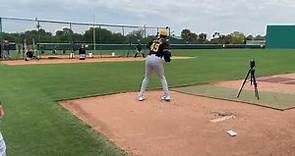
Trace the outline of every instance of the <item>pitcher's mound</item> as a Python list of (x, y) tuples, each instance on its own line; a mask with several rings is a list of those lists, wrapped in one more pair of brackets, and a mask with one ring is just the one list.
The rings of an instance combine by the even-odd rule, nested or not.
[[(130, 155), (151, 156), (194, 156), (198, 155), (203, 156), (211, 156), (224, 155), (228, 156), (269, 155), (295, 155), (295, 133), (294, 110), (284, 111), (285, 112), (239, 103), (207, 98), (172, 92), (172, 101), (168, 103), (160, 100), (161, 91), (153, 91), (146, 94), (146, 100), (142, 102), (137, 101), (137, 93), (125, 93), (112, 95), (65, 101), (61, 102), (63, 106), (98, 132), (103, 134), (118, 146), (127, 151)], [(234, 138), (225, 132), (229, 130), (233, 130), (238, 133)]]

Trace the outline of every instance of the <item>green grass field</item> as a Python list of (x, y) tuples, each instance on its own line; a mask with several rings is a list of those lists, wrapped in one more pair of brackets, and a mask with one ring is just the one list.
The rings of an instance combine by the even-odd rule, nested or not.
[[(57, 101), (63, 99), (75, 98), (102, 94), (116, 92), (137, 91), (143, 78), (144, 68), (143, 62), (122, 62), (120, 63), (102, 63), (80, 64), (42, 65), (10, 66), (4, 65), (0, 65), (0, 98), (4, 105), (6, 115), (0, 126), (8, 147), (8, 155), (15, 156), (30, 156), (34, 155), (51, 156), (96, 156), (101, 155), (105, 156), (122, 155), (126, 154), (111, 143), (107, 141), (105, 137), (92, 131), (90, 128), (58, 105)], [(249, 59), (255, 58), (257, 65), (256, 75), (260, 76), (295, 72), (295, 50), (268, 50), (240, 49), (220, 50), (173, 50), (174, 55), (189, 56), (195, 57), (194, 59), (186, 60), (177, 60), (166, 65), (166, 76), (170, 86), (180, 86), (188, 84), (202, 84), (214, 81), (239, 79), (243, 79), (248, 69)], [(160, 86), (157, 78), (154, 78), (150, 86), (151, 90)]]

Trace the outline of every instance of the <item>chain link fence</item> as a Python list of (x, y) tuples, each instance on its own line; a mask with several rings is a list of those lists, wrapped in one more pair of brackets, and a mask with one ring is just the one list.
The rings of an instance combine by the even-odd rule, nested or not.
[(144, 44), (155, 37), (160, 29), (168, 29), (168, 27), (163, 27), (140, 25), (109, 24), (100, 24), (95, 22), (91, 23), (75, 22), (48, 20), (44, 20), (36, 18), (34, 19), (14, 18), (0, 17), (0, 30), (1, 52), (1, 58), (3, 51), (3, 44), (4, 40), (9, 41), (9, 53), (10, 59), (23, 59), (27, 51), (33, 51), (35, 55), (42, 58), (53, 55), (68, 55), (72, 53), (76, 54), (81, 45), (85, 46), (88, 53), (92, 53), (100, 57), (109, 56), (114, 53), (118, 56), (127, 56), (134, 52), (137, 44), (140, 43)]

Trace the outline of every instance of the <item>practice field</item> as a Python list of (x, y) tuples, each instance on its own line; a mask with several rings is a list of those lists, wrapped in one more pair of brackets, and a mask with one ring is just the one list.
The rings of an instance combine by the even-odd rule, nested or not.
[[(114, 156), (129, 155), (116, 140), (109, 140), (108, 136), (103, 130), (95, 131), (88, 124), (83, 122), (59, 105), (57, 101), (98, 96), (109, 94), (121, 98), (128, 94), (127, 104), (118, 99), (116, 104), (122, 106), (122, 111), (135, 110), (124, 114), (126, 118), (132, 118), (134, 113), (138, 111), (144, 113), (151, 108), (150, 112), (158, 114), (162, 111), (169, 114), (158, 119), (170, 127), (169, 131), (157, 131), (149, 126), (150, 129), (134, 129), (134, 133), (123, 133), (124, 129), (119, 128), (114, 131), (113, 135), (125, 139), (127, 144), (138, 145), (134, 151), (144, 156), (140, 149), (147, 149), (156, 145), (150, 144), (146, 146), (128, 139), (133, 136), (146, 136), (146, 132), (155, 132), (154, 136), (159, 136), (158, 141), (174, 139), (181, 134), (187, 139), (179, 139), (179, 143), (198, 145), (181, 147), (179, 155), (196, 155), (196, 153), (185, 153), (186, 149), (195, 152), (199, 151), (206, 153), (206, 149), (214, 147), (224, 155), (238, 155), (231, 152), (236, 145), (241, 145), (237, 150), (246, 152), (250, 149), (249, 153), (238, 153), (242, 155), (268, 155), (272, 152), (276, 155), (294, 155), (294, 121), (294, 109), (282, 111), (241, 103), (231, 102), (195, 96), (173, 92), (173, 101), (169, 104), (159, 102), (159, 92), (149, 92), (150, 96), (144, 103), (137, 104), (136, 97), (144, 72), (144, 61), (133, 61), (131, 62), (106, 62), (88, 63), (12, 66), (0, 64), (0, 97), (6, 112), (6, 116), (2, 121), (0, 127), (7, 144), (8, 155), (14, 155), (29, 156), (34, 155), (51, 156), (55, 155), (88, 156)], [(249, 59), (255, 58), (257, 67), (256, 71), (257, 77), (290, 73), (295, 73), (295, 52), (291, 50), (220, 49), (216, 50), (173, 50), (173, 56), (181, 56), (194, 57), (191, 59), (177, 60), (165, 65), (166, 77), (171, 88), (236, 80), (242, 80), (248, 70)], [(216, 118), (210, 112), (232, 112), (236, 117), (219, 123), (211, 123), (211, 119)], [(106, 117), (102, 120), (107, 121), (113, 120), (118, 123), (123, 112)], [(150, 89), (159, 89), (160, 85), (158, 79), (154, 77), (150, 85)], [(233, 138), (227, 135), (225, 131), (230, 129), (236, 130), (239, 134)], [(157, 146), (158, 150), (175, 147), (172, 142), (166, 146)], [(115, 125), (111, 122), (104, 124), (110, 131)], [(106, 109), (111, 108), (115, 105), (108, 105), (104, 103), (100, 107)], [(214, 102), (210, 104), (199, 102), (199, 98)], [(181, 123), (174, 122), (175, 117), (183, 119)], [(250, 143), (254, 143), (257, 147), (249, 149)], [(147, 138), (146, 142), (154, 142), (154, 138)], [(181, 99), (193, 99), (189, 102), (185, 102)], [(153, 114), (149, 114), (150, 119), (156, 118)], [(136, 120), (141, 128), (140, 118)], [(129, 92), (125, 94), (114, 94), (121, 92)], [(129, 125), (127, 131), (135, 125)], [(147, 120), (151, 122), (147, 125), (153, 125), (152, 120)], [(189, 140), (190, 136), (198, 139)], [(217, 140), (224, 140), (229, 142), (221, 142)], [(177, 129), (170, 128), (178, 125)], [(160, 124), (155, 127), (162, 128)], [(197, 127), (201, 124), (205, 127)], [(178, 114), (179, 110), (184, 112)]]

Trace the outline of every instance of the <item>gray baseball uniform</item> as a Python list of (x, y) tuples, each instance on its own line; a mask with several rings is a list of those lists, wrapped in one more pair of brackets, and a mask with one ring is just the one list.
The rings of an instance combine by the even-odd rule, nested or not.
[(0, 156), (6, 156), (6, 146), (5, 142), (1, 133), (0, 134)]
[(148, 85), (148, 84), (153, 72), (157, 72), (156, 73), (160, 79), (162, 85), (163, 93), (164, 91), (164, 96), (170, 97), (168, 86), (164, 73), (164, 66), (163, 68), (164, 60), (162, 59), (164, 50), (168, 50), (168, 44), (164, 38), (160, 38), (156, 40), (155, 40), (148, 45), (148, 46), (150, 49), (150, 54), (147, 56), (145, 64), (145, 77), (143, 81), (142, 82), (141, 89), (139, 95), (140, 97), (144, 97), (144, 93)]

